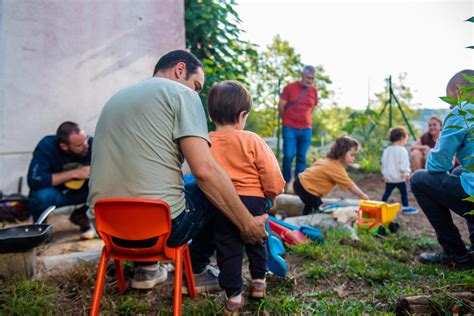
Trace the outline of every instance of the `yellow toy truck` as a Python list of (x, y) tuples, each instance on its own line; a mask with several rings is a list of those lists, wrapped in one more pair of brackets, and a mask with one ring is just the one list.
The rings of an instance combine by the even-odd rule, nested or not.
[(394, 221), (395, 218), (400, 209), (400, 203), (388, 204), (386, 202), (363, 200), (361, 200), (359, 205), (358, 218), (355, 224), (356, 230), (360, 232), (368, 232), (377, 235), (385, 235), (389, 231), (393, 233), (398, 232), (399, 224)]

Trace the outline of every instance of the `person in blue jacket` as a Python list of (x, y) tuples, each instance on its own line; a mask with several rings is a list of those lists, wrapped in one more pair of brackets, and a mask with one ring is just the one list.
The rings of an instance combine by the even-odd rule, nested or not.
[[(30, 190), (29, 196), (30, 200), (29, 211), (35, 221), (39, 218), (43, 211), (51, 205), (61, 206), (82, 204), (86, 203), (89, 190), (88, 181), (90, 173), (91, 153), (93, 138), (88, 136), (76, 123), (67, 121), (60, 124), (55, 135), (44, 136), (35, 148), (29, 167), (27, 179)], [(87, 239), (93, 238), (95, 233), (86, 214), (87, 206), (85, 205), (74, 210), (70, 217), (70, 221), (80, 227), (81, 237)]]
[[(419, 260), (424, 263), (451, 265), (458, 268), (470, 269), (474, 268), (474, 236), (472, 228), (474, 224), (474, 216), (466, 213), (474, 209), (474, 204), (465, 200), (468, 196), (474, 196), (474, 173), (469, 170), (474, 164), (474, 140), (466, 126), (466, 121), (473, 128), (472, 121), (474, 117), (474, 104), (464, 103), (462, 107), (467, 116), (465, 121), (461, 115), (459, 106), (454, 106), (444, 122), (442, 131), (434, 148), (429, 153), (426, 164), (426, 169), (419, 169), (411, 178), (411, 186), (413, 194), (433, 227), (443, 251), (434, 253), (422, 253)], [(460, 86), (473, 85), (464, 78), (463, 74), (474, 76), (474, 70), (463, 70), (452, 77), (447, 86), (447, 95), (457, 100)], [(456, 213), (465, 219), (471, 232), (471, 248), (467, 249), (461, 238), (458, 228), (454, 225), (450, 210)], [(453, 167), (453, 158), (455, 154), (461, 165), (454, 173), (448, 173)], [(450, 128), (450, 126), (460, 126), (463, 128)]]

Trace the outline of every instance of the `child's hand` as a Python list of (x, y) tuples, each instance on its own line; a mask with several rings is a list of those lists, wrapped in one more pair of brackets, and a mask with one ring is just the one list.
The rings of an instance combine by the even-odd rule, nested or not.
[(404, 178), (405, 182), (409, 182), (410, 178), (410, 175), (405, 175)]
[(370, 200), (370, 198), (368, 197), (369, 196), (364, 193), (362, 193), (360, 197), (362, 199), (366, 200)]

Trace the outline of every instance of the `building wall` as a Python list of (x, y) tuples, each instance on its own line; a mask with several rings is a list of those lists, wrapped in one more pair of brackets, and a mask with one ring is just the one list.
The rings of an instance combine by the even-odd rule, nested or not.
[[(88, 134), (92, 135), (103, 104), (120, 88), (150, 76), (158, 58), (167, 51), (185, 47), (184, 16), (184, 1), (170, 0), (21, 0), (0, 0), (0, 189), (5, 193), (14, 193), (20, 176), (25, 178), (32, 151), (43, 135), (53, 134), (60, 123), (67, 120), (78, 122)], [(24, 185), (23, 193), (29, 189)]]

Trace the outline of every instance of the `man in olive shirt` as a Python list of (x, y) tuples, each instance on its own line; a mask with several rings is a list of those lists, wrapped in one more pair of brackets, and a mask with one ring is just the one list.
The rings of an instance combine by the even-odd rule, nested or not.
[[(211, 156), (205, 113), (198, 95), (204, 84), (204, 73), (202, 63), (191, 53), (181, 50), (177, 50), (168, 53), (159, 60), (154, 71), (154, 76), (117, 92), (105, 105), (99, 118), (95, 134), (91, 173), (89, 202), (91, 206), (88, 215), (94, 219), (93, 205), (98, 199), (114, 197), (132, 197), (164, 200), (170, 206), (172, 218), (172, 231), (167, 245), (177, 246), (192, 240), (190, 246), (192, 263), (198, 291), (207, 290), (217, 286), (217, 271), (208, 268), (209, 259), (215, 251), (214, 234), (212, 224), (214, 208), (210, 207), (208, 199), (238, 227), (244, 239), (252, 243), (260, 242), (266, 238), (265, 225), (266, 216), (253, 217), (241, 202), (228, 176)], [(166, 270), (156, 264), (146, 266), (140, 263), (135, 272), (132, 288), (150, 288), (166, 279)], [(186, 159), (199, 187), (184, 188), (181, 169), (184, 159)]]

